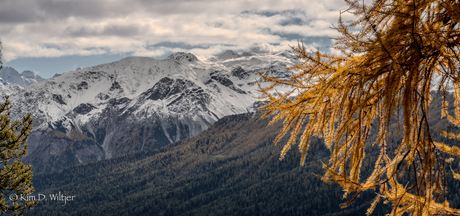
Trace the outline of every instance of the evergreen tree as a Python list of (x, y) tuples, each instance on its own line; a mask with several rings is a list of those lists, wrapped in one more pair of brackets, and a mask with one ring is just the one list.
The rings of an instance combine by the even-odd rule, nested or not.
[[(31, 180), (32, 176), (31, 166), (24, 165), (19, 158), (27, 153), (27, 147), (26, 142), (29, 133), (32, 129), (32, 119), (30, 113), (24, 116), (21, 122), (17, 121), (11, 122), (10, 117), (12, 105), (7, 96), (5, 96), (5, 101), (0, 104), (0, 209), (1, 213), (14, 213), (14, 215), (19, 215), (23, 213), (20, 210), (33, 207), (37, 202), (36, 200), (31, 200), (26, 196), (34, 191)], [(0, 56), (1, 54), (1, 40), (0, 42)], [(0, 70), (1, 68), (1, 60), (0, 62)]]
[[(415, 215), (449, 214), (460, 215), (460, 210), (450, 208), (445, 198), (446, 190), (446, 178), (451, 175), (446, 170), (453, 157), (460, 157), (460, 148), (433, 141), (431, 134), (433, 130), (428, 123), (431, 98), (431, 91), (435, 89), (443, 94), (443, 117), (447, 117), (453, 124), (460, 126), (460, 33), (459, 29), (460, 15), (460, 4), (458, 0), (376, 0), (370, 5), (365, 5), (363, 1), (347, 0), (349, 7), (346, 11), (359, 17), (355, 22), (345, 23), (340, 19), (336, 29), (343, 35), (338, 37), (333, 48), (341, 51), (341, 55), (325, 54), (318, 51), (310, 56), (302, 43), (292, 49), (303, 62), (288, 69), (295, 71), (290, 80), (281, 80), (261, 75), (273, 84), (265, 88), (260, 87), (263, 97), (270, 102), (261, 108), (267, 111), (264, 117), (273, 116), (272, 123), (284, 119), (284, 126), (274, 143), (290, 131), (290, 139), (281, 152), (281, 160), (300, 134), (299, 148), (302, 155), (301, 163), (303, 166), (311, 135), (324, 138), (325, 144), (331, 152), (329, 163), (324, 165), (326, 172), (321, 178), (325, 181), (338, 183), (345, 191), (344, 197), (353, 193), (352, 198), (340, 206), (346, 207), (364, 191), (375, 190), (377, 194), (374, 202), (367, 211), (370, 215), (381, 198), (393, 206), (392, 214), (397, 215), (408, 213)], [(374, 170), (365, 180), (359, 178), (367, 148), (380, 148), (380, 155), (374, 162)], [(396, 120), (402, 128), (403, 140), (396, 146), (388, 146), (389, 142), (394, 135), (390, 134), (390, 122)], [(449, 87), (454, 87), (454, 116), (448, 114), (447, 91)], [(292, 92), (272, 94), (276, 86), (291, 86)], [(442, 132), (447, 138), (460, 138), (460, 135)], [(460, 175), (452, 171), (453, 177), (460, 180)], [(374, 139), (370, 138), (374, 133), (378, 137)]]

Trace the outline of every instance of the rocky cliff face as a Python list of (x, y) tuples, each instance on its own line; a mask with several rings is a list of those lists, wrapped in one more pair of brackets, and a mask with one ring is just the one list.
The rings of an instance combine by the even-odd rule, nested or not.
[(34, 120), (34, 128), (29, 137), (29, 154), (23, 159), (27, 163), (33, 164), (36, 172), (46, 172), (89, 161), (104, 159), (137, 150), (144, 150), (158, 148), (178, 140), (196, 135), (207, 128), (223, 116), (254, 111), (254, 104), (258, 102), (257, 81), (261, 81), (258, 72), (277, 77), (289, 77), (291, 73), (286, 71), (285, 67), (298, 61), (289, 51), (262, 55), (251, 53), (240, 54), (228, 51), (220, 56), (204, 60), (188, 53), (176, 53), (163, 60), (143, 57), (129, 57), (116, 62), (77, 70), (34, 84), (12, 95), (15, 118), (27, 112), (32, 113)]

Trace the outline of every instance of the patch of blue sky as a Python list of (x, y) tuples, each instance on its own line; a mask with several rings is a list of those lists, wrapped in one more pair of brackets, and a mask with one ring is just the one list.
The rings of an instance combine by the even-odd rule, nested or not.
[(47, 57), (33, 58), (19, 58), (4, 64), (4, 66), (9, 66), (15, 68), (19, 72), (26, 70), (31, 70), (38, 73), (41, 77), (45, 78), (49, 78), (57, 73), (61, 73), (60, 74), (75, 70), (75, 69), (80, 68), (88, 67), (120, 60), (121, 59), (130, 56), (130, 53), (123, 54), (110, 54), (112, 55), (105, 54), (101, 55), (79, 56), (71, 56), (55, 57), (51, 58)]

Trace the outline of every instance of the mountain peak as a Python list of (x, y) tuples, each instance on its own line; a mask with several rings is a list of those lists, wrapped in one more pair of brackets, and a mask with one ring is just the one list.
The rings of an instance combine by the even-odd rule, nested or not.
[(30, 78), (35, 79), (38, 81), (40, 81), (44, 79), (42, 78), (34, 72), (29, 70), (26, 70), (22, 72), (21, 75), (26, 78)]
[(14, 67), (4, 66), (0, 71), (0, 75), (5, 76), (5, 75), (14, 76), (20, 76), (20, 73), (13, 68)]
[(190, 53), (178, 52), (176, 53), (174, 53), (168, 56), (166, 59), (169, 59), (177, 61), (182, 63), (187, 62), (194, 62), (198, 61), (197, 57), (194, 55)]
[(146, 62), (155, 61), (156, 59), (150, 57), (134, 56), (130, 56), (126, 57), (121, 59), (121, 60), (110, 63), (108, 64), (130, 63), (132, 63), (142, 65), (146, 63)]
[(2, 79), (4, 84), (11, 85), (17, 84), (23, 88), (25, 88), (34, 83), (40, 82), (40, 81), (44, 80), (43, 78), (31, 71), (27, 70), (21, 73), (20, 73), (13, 68), (11, 67), (3, 67), (0, 71), (0, 76)]
[(63, 74), (57, 73), (51, 78), (54, 78), (62, 75)]
[(226, 50), (226, 51), (218, 56), (219, 59), (224, 60), (236, 58), (241, 57), (240, 55), (231, 50)]

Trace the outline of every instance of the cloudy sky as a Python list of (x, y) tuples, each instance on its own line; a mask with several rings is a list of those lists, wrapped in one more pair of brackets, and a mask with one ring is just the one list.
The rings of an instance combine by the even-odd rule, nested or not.
[[(321, 51), (328, 51), (332, 38), (338, 36), (337, 32), (329, 27), (337, 23), (341, 11), (346, 10), (347, 6), (343, 0), (77, 0), (1, 0), (0, 15), (0, 38), (3, 44), (3, 58), (4, 66), (12, 66), (20, 72), (27, 69), (35, 71), (45, 78), (50, 77), (57, 73), (67, 72), (79, 68), (115, 61), (127, 56), (147, 56), (161, 59), (174, 52), (189, 52), (204, 58), (219, 54), (226, 50), (243, 51), (249, 50), (267, 52), (289, 49), (288, 45), (296, 45), (298, 40), (302, 39), (308, 47), (314, 48), (319, 47)], [(342, 19), (349, 20), (353, 18), (350, 14), (342, 14)]]

